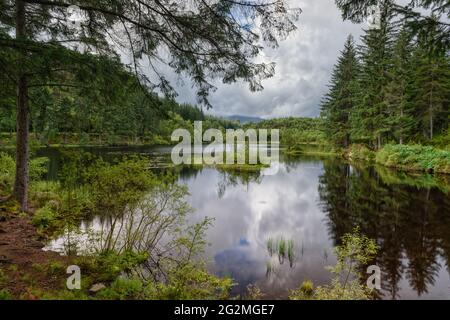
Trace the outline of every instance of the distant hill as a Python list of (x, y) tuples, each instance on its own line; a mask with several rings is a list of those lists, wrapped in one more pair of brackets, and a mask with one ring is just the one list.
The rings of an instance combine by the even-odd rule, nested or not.
[(258, 117), (254, 117), (238, 115), (234, 115), (230, 116), (227, 116), (226, 118), (233, 121), (237, 121), (241, 123), (241, 124), (252, 123), (257, 123), (263, 121), (264, 119)]

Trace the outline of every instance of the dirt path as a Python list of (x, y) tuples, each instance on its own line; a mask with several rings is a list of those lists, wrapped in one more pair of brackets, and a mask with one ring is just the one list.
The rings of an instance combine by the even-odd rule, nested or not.
[(46, 267), (55, 262), (63, 269), (69, 264), (68, 259), (54, 252), (47, 252), (42, 250), (44, 244), (27, 216), (20, 216), (16, 213), (8, 212), (6, 206), (0, 205), (0, 270), (3, 275), (0, 280), (0, 289), (6, 289), (14, 298), (31, 299), (37, 298), (32, 293), (33, 290), (38, 289), (44, 291), (61, 288), (66, 278), (63, 274), (49, 275), (46, 271)]

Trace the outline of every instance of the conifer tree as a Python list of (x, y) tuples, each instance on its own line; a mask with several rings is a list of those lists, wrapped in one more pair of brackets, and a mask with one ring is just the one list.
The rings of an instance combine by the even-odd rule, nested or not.
[(362, 38), (362, 45), (360, 46), (361, 64), (361, 74), (359, 82), (360, 92), (357, 106), (355, 112), (352, 117), (352, 132), (354, 139), (364, 141), (377, 148), (381, 148), (383, 140), (390, 131), (390, 126), (389, 111), (385, 102), (385, 97), (389, 80), (387, 73), (392, 67), (393, 26), (391, 22), (392, 13), (387, 5), (383, 8), (380, 28), (367, 29)]
[(414, 115), (417, 120), (417, 128), (422, 136), (432, 139), (437, 131), (448, 127), (448, 123), (450, 96), (450, 62), (448, 54), (445, 50), (438, 50), (433, 46), (427, 37), (434, 37), (437, 35), (432, 33), (418, 39), (417, 47), (415, 48), (412, 60), (411, 73), (411, 84), (409, 88), (410, 102)]
[(327, 135), (336, 145), (344, 147), (348, 146), (350, 142), (350, 123), (349, 119), (356, 102), (357, 86), (357, 78), (359, 70), (359, 63), (353, 37), (350, 35), (347, 39), (345, 46), (332, 73), (331, 80), (329, 87), (329, 91), (325, 97), (322, 106), (322, 117), (324, 118)]
[(414, 120), (408, 103), (407, 88), (408, 86), (412, 47), (411, 40), (411, 36), (407, 29), (403, 27), (397, 34), (393, 47), (391, 68), (387, 70), (388, 82), (384, 92), (384, 100), (389, 117), (387, 123), (390, 128), (390, 133), (396, 142), (403, 144), (410, 134), (414, 124)]
[[(131, 61), (130, 65), (144, 90), (153, 92), (158, 91), (171, 96), (176, 94), (158, 67), (162, 62), (177, 73), (187, 75), (196, 86), (199, 101), (209, 106), (208, 93), (215, 89), (211, 81), (217, 77), (225, 83), (231, 83), (241, 79), (248, 82), (251, 90), (262, 90), (261, 80), (274, 75), (274, 65), (270, 63), (258, 63), (254, 60), (264, 46), (277, 47), (278, 41), (283, 39), (296, 28), (295, 23), (300, 12), (298, 8), (290, 8), (285, 0), (243, 0), (239, 1), (227, 0), (125, 0), (104, 1), (92, 0), (0, 0), (0, 47), (13, 51), (12, 58), (2, 61), (1, 81), (6, 73), (14, 82), (17, 92), (16, 107), (17, 113), (16, 178), (13, 195), (20, 203), (23, 210), (27, 210), (28, 172), (28, 147), (31, 86), (51, 86), (74, 85), (72, 81), (68, 84), (66, 78), (78, 80), (84, 84), (89, 83), (89, 78), (69, 76), (74, 68), (83, 67), (88, 55), (93, 60), (104, 58), (117, 58), (126, 51)], [(70, 22), (74, 15), (80, 23), (74, 29)], [(95, 63), (89, 73), (95, 76), (96, 70)]]

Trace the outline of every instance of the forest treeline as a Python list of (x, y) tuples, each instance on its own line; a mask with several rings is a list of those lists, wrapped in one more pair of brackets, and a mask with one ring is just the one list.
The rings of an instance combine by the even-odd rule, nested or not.
[(380, 28), (376, 28), (365, 30), (360, 45), (356, 45), (353, 37), (349, 36), (332, 73), (329, 90), (323, 100), (321, 111), (326, 135), (334, 145), (345, 148), (354, 143), (363, 144), (372, 149), (380, 149), (386, 144), (429, 143), (438, 136), (443, 139), (448, 138), (450, 91), (450, 61), (448, 48), (439, 41), (439, 25), (437, 17), (426, 33), (414, 34), (410, 28), (405, 27), (404, 21), (397, 21), (388, 7), (382, 13)]
[[(30, 118), (30, 132), (40, 144), (106, 144), (110, 145), (119, 144), (170, 144), (171, 133), (176, 129), (181, 128), (193, 129), (193, 121), (204, 121), (204, 127), (223, 129), (237, 127), (237, 123), (221, 118), (208, 115), (198, 106), (187, 104), (181, 104), (170, 98), (162, 98), (155, 94), (144, 93), (139, 86), (133, 74), (127, 72), (125, 66), (118, 66), (124, 78), (122, 92), (114, 92), (115, 98), (107, 100), (100, 96), (100, 90), (95, 94), (84, 94), (83, 86), (75, 87), (59, 87), (45, 86), (33, 89), (33, 95), (34, 99), (31, 105)], [(3, 83), (0, 95), (0, 132), (3, 137), (2, 141), (14, 141), (16, 128), (15, 91), (13, 87)]]

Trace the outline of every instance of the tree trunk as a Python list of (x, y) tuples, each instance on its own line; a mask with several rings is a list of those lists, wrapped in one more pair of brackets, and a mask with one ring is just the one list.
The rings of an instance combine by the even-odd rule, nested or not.
[[(21, 70), (18, 80), (17, 87), (17, 124), (16, 161), (16, 172), (13, 196), (19, 201), (22, 211), (28, 211), (28, 164), (29, 152), (28, 148), (29, 128), (28, 94), (27, 85), (27, 78), (24, 70)], [(16, 39), (25, 39), (25, 5), (23, 1), (16, 1)], [(23, 67), (25, 63), (21, 63), (20, 66)]]

